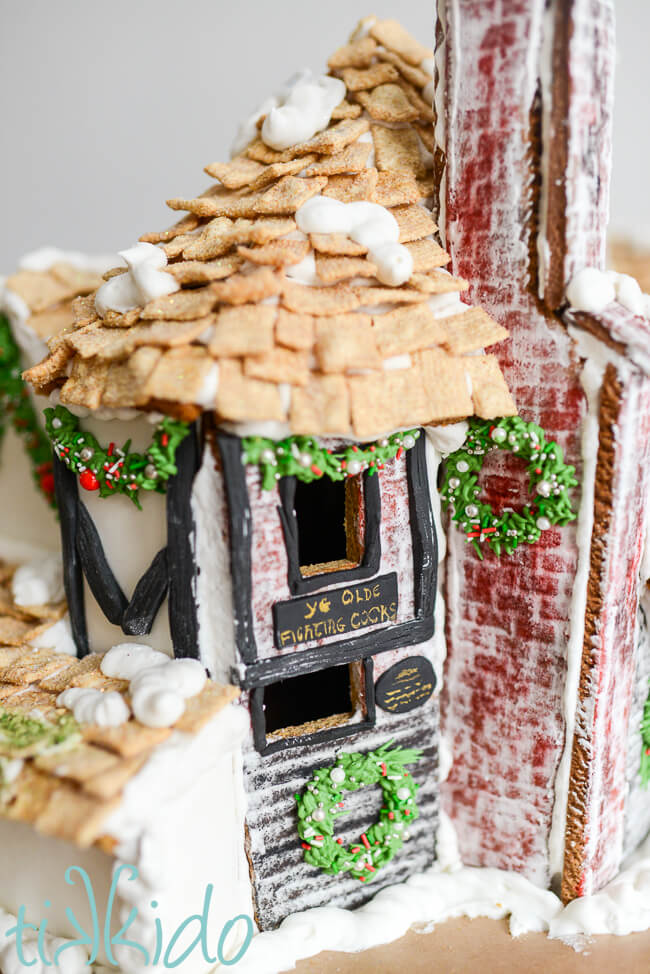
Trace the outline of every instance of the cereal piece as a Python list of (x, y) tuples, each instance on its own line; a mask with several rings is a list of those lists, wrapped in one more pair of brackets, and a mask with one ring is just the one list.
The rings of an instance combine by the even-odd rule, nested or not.
[(263, 166), (262, 170), (249, 186), (250, 192), (255, 191), (280, 178), (287, 175), (293, 175), (299, 173), (316, 159), (314, 154), (285, 162), (278, 163), (274, 163), (268, 166)]
[(143, 392), (147, 397), (170, 400), (182, 403), (200, 402), (202, 390), (208, 374), (213, 367), (213, 362), (206, 349), (201, 347), (189, 346), (172, 349), (164, 353), (156, 365), (145, 386)]
[(182, 291), (154, 299), (145, 306), (141, 313), (142, 319), (161, 320), (193, 320), (207, 315), (213, 308), (216, 302), (216, 298), (213, 288), (219, 285), (208, 286), (208, 287)]
[(420, 194), (421, 199), (428, 199), (434, 196), (435, 190), (435, 180), (433, 174), (416, 180)]
[(237, 251), (240, 256), (260, 265), (270, 265), (278, 267), (289, 266), (300, 263), (309, 253), (310, 248), (308, 240), (294, 240), (278, 239), (260, 247), (238, 246)]
[(236, 254), (209, 261), (184, 261), (176, 264), (168, 265), (167, 270), (180, 284), (201, 284), (226, 278), (240, 268), (243, 262)]
[(172, 732), (170, 728), (153, 728), (147, 727), (134, 720), (117, 727), (100, 727), (96, 725), (84, 725), (83, 734), (85, 740), (125, 758), (133, 758), (151, 750), (156, 747), (169, 737)]
[(398, 54), (408, 63), (414, 65), (420, 65), (422, 61), (433, 57), (433, 52), (422, 45), (407, 32), (398, 21), (391, 19), (377, 20), (370, 28), (369, 33), (380, 45)]
[(359, 92), (354, 96), (368, 112), (373, 119), (389, 123), (411, 122), (418, 118), (419, 114), (399, 84), (395, 83), (381, 85), (370, 92), (366, 91)]
[(60, 282), (71, 290), (77, 295), (87, 295), (96, 290), (102, 284), (102, 278), (101, 274), (90, 270), (86, 270), (76, 267), (64, 262), (56, 262), (50, 269), (50, 273), (54, 275)]
[(68, 342), (78, 355), (85, 359), (96, 357), (100, 360), (109, 360), (124, 357), (133, 349), (134, 343), (130, 329), (121, 329), (99, 326), (87, 331), (79, 330), (70, 334), (67, 338)]
[(40, 681), (40, 688), (57, 695), (69, 687), (75, 685), (72, 681), (74, 676), (82, 673), (87, 669), (89, 665), (94, 665), (95, 660), (99, 661), (101, 657), (93, 655), (86, 656), (81, 660), (61, 654), (62, 658), (62, 668), (54, 674)]
[(67, 364), (73, 353), (67, 345), (63, 344), (39, 363), (23, 373), (23, 379), (31, 384), (37, 393), (47, 394), (60, 384), (60, 380), (65, 378), (67, 374), (66, 370)]
[(21, 270), (6, 279), (5, 284), (6, 288), (21, 298), (33, 313), (40, 311), (67, 299), (73, 298), (76, 294), (75, 289), (69, 285), (64, 283), (51, 273), (44, 271)]
[(406, 426), (419, 425), (427, 421), (429, 408), (421, 374), (416, 368), (397, 371), (392, 371), (374, 375), (353, 376), (348, 378), (351, 402), (352, 424), (356, 435), (362, 440)]
[(223, 309), (218, 313), (214, 330), (209, 345), (210, 355), (229, 357), (251, 354), (261, 354), (271, 350), (273, 346), (273, 332), (276, 309), (269, 306), (251, 304)]
[(5, 645), (0, 645), (0, 680), (3, 680), (3, 671), (27, 651), (25, 646), (14, 647)]
[(162, 353), (158, 348), (138, 348), (126, 362), (112, 363), (109, 369), (102, 400), (104, 406), (114, 408), (127, 408), (140, 405), (146, 401), (142, 390), (156, 365)]
[(44, 834), (73, 842), (81, 848), (88, 848), (101, 833), (103, 825), (108, 817), (119, 805), (119, 799), (103, 802), (82, 794), (72, 787), (59, 785), (51, 795), (45, 809), (40, 813), (35, 822), (35, 829)]
[(378, 179), (378, 171), (374, 168), (369, 168), (357, 174), (351, 175), (337, 175), (330, 177), (322, 195), (333, 198), (345, 203), (357, 201), (372, 201)]
[(374, 88), (382, 84), (395, 81), (401, 76), (394, 66), (386, 62), (378, 62), (369, 67), (362, 69), (351, 67), (343, 68), (340, 75), (350, 93)]
[(293, 313), (284, 309), (278, 309), (275, 330), (276, 340), (281, 345), (299, 350), (311, 350), (315, 341), (314, 324), (314, 318), (310, 315)]
[(463, 355), (469, 352), (484, 348), (503, 340), (508, 336), (508, 332), (480, 307), (468, 308), (461, 313), (445, 318), (445, 325), (447, 336), (444, 342), (445, 346), (452, 354)]
[(433, 155), (438, 151), (434, 129), (432, 125), (424, 125), (420, 122), (415, 122), (413, 126), (421, 139), (425, 148)]
[(329, 68), (333, 71), (351, 67), (356, 68), (364, 68), (370, 65), (377, 49), (377, 42), (372, 38), (367, 36), (357, 41), (346, 45), (340, 48), (329, 58), (328, 63)]
[(435, 241), (425, 239), (406, 244), (407, 248), (413, 257), (414, 267), (413, 269), (415, 273), (425, 272), (446, 265), (450, 260), (450, 256)]
[(464, 372), (463, 361), (449, 355), (440, 348), (424, 350), (418, 354), (418, 364), (423, 376), (429, 407), (427, 417), (428, 421), (437, 421), (462, 418), (473, 414), (473, 409)]
[(126, 273), (128, 269), (125, 265), (122, 265), (109, 269), (101, 276), (104, 281), (108, 281), (115, 277), (120, 276)]
[(217, 217), (205, 226), (200, 234), (191, 238), (183, 247), (183, 256), (187, 259), (209, 260), (227, 253), (237, 239), (237, 235), (234, 231), (235, 224), (228, 217)]
[[(3, 670), (2, 679), (6, 682), (12, 684), (26, 685), (38, 682), (61, 671), (65, 666), (65, 660), (61, 658), (62, 654), (40, 649), (38, 650), (29, 650)], [(0, 630), (5, 620), (0, 619)]]
[(330, 287), (309, 287), (297, 284), (285, 283), (282, 298), (282, 305), (290, 311), (318, 316), (335, 315), (356, 309), (361, 302), (354, 290), (347, 286), (341, 284)]
[(327, 177), (319, 177), (303, 178), (292, 176), (286, 176), (281, 179), (257, 200), (255, 206), (255, 213), (264, 214), (293, 214), (308, 200), (319, 193), (327, 184)]
[(416, 112), (419, 119), (424, 120), (430, 123), (435, 123), (435, 117), (432, 106), (428, 101), (425, 101), (419, 89), (401, 77), (397, 83), (401, 89), (408, 101)]
[(488, 419), (500, 416), (512, 416), (517, 415), (517, 409), (503, 376), (496, 356), (492, 355), (468, 356), (459, 360), (471, 378), (472, 390), (472, 397), (475, 414), (481, 418)]
[(315, 352), (321, 369), (324, 373), (342, 373), (349, 369), (381, 369), (381, 358), (378, 351), (370, 316), (363, 314), (351, 314), (334, 316), (317, 323)]
[(412, 65), (402, 58), (398, 53), (387, 49), (378, 51), (378, 56), (381, 60), (389, 63), (395, 66), (404, 79), (419, 88), (423, 88), (432, 80), (432, 76), (420, 67)]
[(31, 316), (29, 320), (29, 328), (43, 339), (47, 339), (59, 333), (72, 324), (72, 313), (70, 305), (66, 304), (57, 308), (39, 312)]
[(353, 288), (359, 302), (359, 306), (370, 307), (381, 304), (419, 303), (428, 300), (428, 293), (421, 291), (416, 291), (406, 287), (380, 287), (370, 286)]
[(189, 247), (201, 237), (200, 229), (186, 234), (181, 234), (168, 243), (161, 248), (170, 260), (180, 256), (185, 248)]
[(313, 153), (324, 154), (333, 154), (341, 151), (369, 130), (369, 123), (366, 119), (358, 118), (339, 122), (305, 142), (282, 152), (276, 152), (265, 145), (261, 139), (256, 141), (248, 148), (247, 153), (249, 157), (266, 163), (284, 162)]
[(375, 149), (377, 169), (381, 171), (390, 170), (407, 174), (414, 177), (424, 177), (427, 171), (422, 158), (419, 141), (417, 133), (410, 128), (398, 129), (392, 129), (385, 126), (373, 125), (371, 130)]
[(420, 190), (414, 177), (408, 174), (390, 171), (379, 172), (375, 189), (371, 201), (386, 207), (400, 206), (406, 204), (418, 202), (421, 198)]
[(334, 121), (346, 119), (354, 119), (359, 117), (362, 112), (362, 107), (358, 104), (353, 104), (344, 99), (332, 112), (331, 119)]
[(407, 353), (434, 345), (439, 345), (445, 340), (446, 334), (445, 321), (436, 318), (428, 305), (424, 304), (402, 306), (390, 312), (374, 317), (374, 333), (380, 353), (384, 358)]
[(241, 362), (233, 359), (222, 359), (220, 363), (220, 375), (216, 404), (217, 412), (225, 419), (235, 421), (249, 421), (286, 420), (286, 412), (277, 384), (243, 376)]
[(228, 189), (236, 190), (249, 185), (264, 169), (263, 165), (245, 156), (239, 156), (229, 162), (225, 163), (217, 162), (206, 166), (204, 170), (207, 174), (217, 179)]
[(190, 232), (198, 227), (199, 223), (199, 219), (193, 214), (188, 214), (178, 221), (175, 225), (168, 229), (160, 232), (145, 233), (139, 239), (144, 242), (148, 242), (154, 244), (168, 242), (178, 235)]
[(360, 172), (365, 168), (373, 145), (368, 142), (352, 144), (342, 151), (333, 155), (324, 157), (318, 161), (311, 164), (305, 171), (305, 176), (320, 175), (330, 176), (343, 173)]
[(173, 347), (188, 344), (196, 340), (213, 324), (215, 319), (214, 314), (190, 321), (162, 321), (150, 323), (143, 323), (131, 329), (130, 333), (135, 347), (146, 346), (152, 346)]
[(390, 211), (397, 221), (400, 231), (400, 242), (405, 243), (425, 237), (436, 232), (438, 228), (433, 220), (429, 211), (426, 207), (419, 205), (410, 205), (395, 208)]
[(310, 241), (314, 249), (320, 253), (338, 256), (355, 256), (366, 254), (368, 249), (367, 247), (352, 240), (347, 235), (338, 233), (324, 234), (316, 233), (310, 235)]
[(348, 432), (350, 427), (350, 408), (347, 384), (341, 375), (332, 375), (324, 376), (312, 374), (306, 387), (293, 389), (290, 418), (291, 429), (293, 434), (312, 435), (319, 433), (335, 433), (344, 434)]
[(413, 274), (407, 283), (408, 287), (416, 289), (425, 294), (435, 294), (457, 292), (462, 292), (467, 290), (469, 286), (468, 282), (461, 278), (457, 278), (446, 272), (441, 270), (433, 270), (426, 274)]
[(12, 820), (31, 824), (44, 812), (51, 797), (59, 784), (56, 780), (38, 771), (30, 764), (25, 764), (13, 785), (13, 800), (3, 811), (3, 815)]
[(234, 230), (239, 231), (238, 243), (247, 243), (259, 245), (263, 245), (273, 240), (286, 235), (296, 230), (296, 221), (289, 217), (262, 217), (240, 229), (240, 225), (245, 221), (236, 221)]
[(83, 359), (78, 356), (74, 358), (71, 374), (61, 390), (60, 402), (64, 405), (77, 405), (92, 409), (99, 408), (108, 372), (108, 361), (103, 361), (95, 358)]
[(330, 284), (345, 280), (349, 280), (355, 277), (374, 277), (377, 272), (377, 268), (371, 261), (364, 258), (352, 257), (322, 256), (318, 254), (315, 259), (317, 275), (325, 283)]
[(228, 304), (237, 305), (260, 302), (281, 292), (282, 287), (281, 278), (268, 267), (260, 267), (250, 272), (236, 274), (227, 280), (211, 285), (213, 294), (218, 300)]
[(122, 793), (128, 783), (143, 766), (148, 756), (147, 752), (131, 758), (115, 760), (112, 766), (103, 771), (85, 779), (83, 783), (83, 789), (85, 793), (102, 800), (108, 800)]
[(278, 383), (287, 383), (298, 386), (305, 386), (310, 378), (309, 355), (303, 351), (290, 350), (285, 348), (275, 347), (270, 351), (260, 356), (249, 356), (245, 359), (244, 372), (246, 376)]
[(175, 725), (175, 730), (187, 733), (195, 734), (211, 720), (230, 703), (239, 697), (240, 689), (231, 685), (222, 685), (209, 681), (199, 694), (186, 700), (185, 711), (183, 715)]
[(137, 307), (122, 314), (111, 309), (106, 310), (103, 319), (103, 323), (112, 328), (130, 328), (134, 323), (140, 319), (142, 309)]
[(91, 295), (79, 296), (72, 300), (71, 308), (75, 327), (82, 327), (95, 321), (98, 317), (95, 307), (95, 294), (89, 294)]
[(118, 759), (107, 751), (87, 743), (82, 743), (74, 749), (54, 752), (35, 757), (34, 765), (38, 770), (63, 778), (82, 783), (93, 776), (107, 771), (118, 763)]

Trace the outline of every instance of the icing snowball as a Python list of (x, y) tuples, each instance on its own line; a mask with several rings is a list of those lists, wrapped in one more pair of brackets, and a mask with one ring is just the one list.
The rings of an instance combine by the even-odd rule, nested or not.
[(73, 656), (77, 656), (77, 650), (72, 633), (69, 616), (66, 612), (64, 616), (34, 638), (30, 640), (30, 645), (36, 648), (52, 649), (56, 652)]
[(76, 720), (81, 723), (93, 724), (104, 727), (117, 727), (128, 721), (130, 716), (129, 707), (120, 693), (114, 691), (106, 692), (91, 688), (69, 688), (59, 695), (57, 699), (57, 706), (64, 706), (72, 711)]
[(640, 316), (644, 316), (646, 309), (645, 295), (636, 279), (630, 275), (613, 272), (609, 272), (610, 276), (614, 278), (614, 285), (616, 293), (616, 297), (620, 304), (634, 314)]
[(138, 242), (132, 247), (119, 253), (127, 264), (127, 271), (106, 281), (96, 292), (95, 306), (98, 313), (102, 318), (109, 309), (122, 313), (145, 304), (151, 300), (178, 291), (180, 286), (173, 276), (163, 270), (167, 265), (167, 258), (163, 250), (156, 246), (145, 242)]
[(65, 594), (64, 589), (61, 557), (58, 553), (33, 560), (17, 569), (12, 580), (12, 593), (15, 604), (21, 606), (39, 606), (61, 601)]
[(128, 643), (122, 643), (114, 646), (106, 653), (102, 659), (100, 666), (103, 674), (109, 677), (130, 680), (143, 669), (167, 663), (170, 657), (146, 644)]
[(167, 727), (173, 725), (185, 711), (185, 700), (201, 692), (206, 682), (206, 674), (203, 666), (199, 661), (190, 659), (173, 659), (147, 645), (123, 643), (112, 647), (103, 658), (101, 665), (102, 672), (106, 675), (130, 680), (129, 692), (134, 715), (143, 724), (153, 727)]
[(377, 277), (381, 282), (390, 286), (396, 286), (407, 281), (413, 272), (413, 259), (408, 249), (399, 243), (399, 227), (393, 215), (384, 207), (374, 203), (362, 202), (343, 203), (337, 200), (316, 195), (296, 211), (296, 221), (299, 229), (305, 233), (345, 233), (353, 240), (368, 248), (370, 260), (377, 265)]
[(272, 108), (266, 116), (261, 132), (262, 139), (270, 148), (281, 151), (309, 139), (328, 125), (334, 108), (344, 100), (346, 93), (346, 86), (341, 80), (327, 76), (314, 77), (310, 72), (304, 72), (295, 82), (281, 105)]
[(586, 267), (573, 277), (567, 289), (566, 296), (573, 309), (594, 313), (598, 313), (617, 298), (614, 283), (606, 273), (592, 267)]

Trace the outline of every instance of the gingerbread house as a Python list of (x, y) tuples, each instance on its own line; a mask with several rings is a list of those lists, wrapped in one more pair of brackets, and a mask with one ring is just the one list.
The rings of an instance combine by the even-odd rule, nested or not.
[[(435, 153), (438, 178), (435, 205), (455, 272), (470, 280), (469, 294), (507, 327), (512, 337), (497, 354), (521, 408), (554, 431), (582, 483), (579, 521), (562, 532), (547, 530), (537, 546), (479, 564), (457, 534), (451, 534), (445, 570), (448, 612), (443, 728), (453, 750), (453, 762), (442, 801), (455, 823), (464, 862), (515, 870), (541, 886), (553, 886), (566, 901), (595, 891), (610, 880), (650, 827), (650, 800), (642, 782), (642, 713), (648, 690), (649, 663), (646, 612), (648, 493), (648, 325), (639, 289), (597, 273), (604, 268), (611, 144), (614, 47), (613, 3), (533, 3), (518, 7), (443, 1), (438, 4)], [(486, 485), (495, 505), (512, 503), (512, 469), (496, 465)]]
[[(329, 61), (329, 76), (301, 75), (246, 125), (239, 153), (230, 161), (205, 167), (213, 182), (202, 195), (168, 201), (186, 214), (172, 229), (144, 235), (94, 293), (74, 300), (71, 325), (49, 340), (49, 356), (25, 374), (37, 391), (51, 396), (46, 425), (54, 448), (67, 600), (78, 656), (104, 652), (130, 639), (145, 656), (147, 643), (178, 658), (198, 659), (218, 682), (238, 685), (248, 720), (241, 767), (234, 768), (247, 807), (240, 841), (249, 861), (256, 922), (272, 928), (289, 913), (323, 904), (353, 906), (434, 862), (438, 808), (439, 692), (444, 654), (444, 603), (438, 594), (438, 566), (445, 554), (438, 478), (441, 456), (463, 445), (471, 416), (489, 430), (517, 412), (495, 356), (482, 351), (508, 334), (488, 313), (461, 300), (469, 285), (443, 268), (450, 258), (437, 241), (428, 201), (434, 191), (430, 53), (393, 21), (369, 21)], [(381, 784), (383, 805), (376, 796), (364, 783)]]

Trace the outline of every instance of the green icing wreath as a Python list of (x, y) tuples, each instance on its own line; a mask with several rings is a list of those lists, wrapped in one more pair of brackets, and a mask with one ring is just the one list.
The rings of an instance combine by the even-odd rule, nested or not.
[[(421, 751), (394, 747), (391, 740), (376, 750), (366, 753), (340, 753), (334, 766), (317, 769), (302, 794), (295, 795), (298, 808), (298, 833), (302, 841), (305, 861), (331, 875), (348, 872), (361, 882), (371, 881), (378, 870), (392, 859), (409, 837), (407, 826), (418, 818), (416, 795), (419, 787), (405, 768), (420, 759)], [(345, 813), (344, 793), (379, 783), (383, 793), (383, 802), (378, 821), (362, 834), (358, 843), (345, 847), (342, 839), (334, 837), (335, 819)]]
[(272, 489), (281, 477), (294, 476), (307, 484), (326, 475), (336, 482), (368, 470), (372, 475), (387, 462), (400, 457), (407, 450), (411, 449), (420, 435), (420, 430), (414, 429), (393, 434), (365, 446), (351, 444), (337, 451), (326, 449), (315, 438), (306, 436), (291, 436), (278, 441), (260, 437), (247, 437), (242, 440), (244, 464), (259, 465), (262, 478), (262, 487), (267, 490)]
[(642, 787), (647, 788), (650, 778), (650, 693), (644, 705), (643, 715), (640, 729), (642, 741), (641, 753), (640, 774)]
[[(532, 544), (538, 541), (542, 532), (554, 525), (565, 525), (577, 517), (572, 509), (568, 491), (577, 485), (574, 467), (565, 464), (561, 447), (555, 442), (546, 439), (544, 430), (534, 423), (526, 422), (518, 416), (489, 421), (476, 419), (469, 420), (469, 430), (463, 447), (447, 457), (441, 496), (444, 506), (452, 508), (452, 519), (458, 523), (482, 560), (483, 556), (481, 545), (485, 542), (496, 555), (513, 553), (520, 543)], [(507, 508), (498, 516), (490, 505), (479, 500), (478, 478), (488, 453), (496, 449), (512, 452), (526, 461), (530, 478), (529, 491), (535, 494), (533, 501), (519, 512)]]
[(17, 434), (22, 438), (31, 464), (33, 479), (51, 507), (55, 508), (53, 465), (50, 445), (41, 427), (26, 386), (21, 377), (21, 365), (19, 349), (13, 337), (9, 321), (5, 315), (0, 312), (0, 442), (3, 438), (8, 419)]
[(130, 452), (130, 439), (121, 449), (113, 443), (103, 448), (92, 434), (80, 429), (79, 419), (63, 406), (45, 409), (46, 429), (57, 457), (78, 476), (80, 485), (89, 492), (98, 490), (101, 498), (124, 493), (140, 508), (139, 490), (165, 493), (167, 482), (178, 471), (175, 462), (176, 450), (189, 431), (189, 424), (165, 416), (156, 428), (151, 444), (144, 453)]

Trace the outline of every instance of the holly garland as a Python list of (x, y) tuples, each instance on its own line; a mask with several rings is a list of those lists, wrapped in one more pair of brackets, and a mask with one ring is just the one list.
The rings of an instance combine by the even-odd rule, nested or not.
[(640, 775), (642, 787), (647, 788), (650, 778), (650, 694), (645, 702), (640, 731), (642, 740), (640, 771)]
[(162, 419), (155, 430), (152, 443), (144, 453), (130, 452), (130, 439), (121, 449), (114, 442), (103, 448), (92, 434), (80, 429), (79, 419), (61, 405), (45, 410), (46, 429), (57, 457), (79, 477), (80, 486), (89, 491), (98, 491), (101, 498), (124, 493), (140, 508), (139, 490), (165, 493), (167, 482), (177, 471), (175, 460), (177, 448), (189, 432), (189, 424), (167, 417)]
[[(542, 533), (555, 525), (565, 525), (577, 517), (572, 509), (568, 491), (577, 485), (574, 467), (565, 464), (561, 447), (554, 441), (546, 440), (544, 429), (517, 416), (488, 421), (476, 419), (469, 420), (469, 431), (463, 447), (447, 457), (441, 496), (444, 506), (452, 508), (452, 519), (458, 523), (482, 560), (483, 556), (481, 545), (485, 542), (496, 555), (512, 554), (520, 543), (532, 544), (538, 541)], [(488, 453), (497, 449), (512, 452), (526, 462), (530, 478), (529, 489), (534, 496), (533, 500), (519, 512), (507, 508), (497, 515), (489, 504), (479, 499), (478, 478)]]
[[(420, 750), (392, 747), (393, 742), (389, 741), (376, 750), (366, 753), (340, 753), (334, 766), (317, 770), (301, 795), (295, 795), (298, 808), (298, 833), (302, 841), (305, 861), (331, 875), (347, 872), (362, 883), (374, 879), (377, 871), (391, 860), (410, 836), (408, 826), (418, 818), (416, 795), (419, 787), (405, 768), (420, 759)], [(342, 839), (334, 837), (335, 818), (345, 813), (344, 793), (379, 783), (383, 794), (383, 802), (378, 821), (360, 836), (359, 841), (345, 847)]]
[(247, 437), (243, 439), (243, 462), (248, 465), (258, 465), (262, 476), (262, 487), (266, 490), (272, 489), (281, 477), (294, 476), (307, 484), (326, 475), (336, 482), (368, 470), (370, 474), (375, 474), (385, 463), (402, 456), (404, 452), (412, 448), (420, 435), (420, 431), (416, 429), (397, 433), (365, 446), (351, 444), (339, 450), (334, 451), (324, 448), (314, 437), (302, 436), (293, 436), (277, 441), (260, 437)]
[(50, 506), (55, 508), (53, 467), (50, 444), (40, 425), (37, 412), (32, 403), (26, 386), (21, 377), (21, 365), (19, 349), (13, 337), (9, 321), (5, 315), (0, 313), (0, 442), (6, 430), (6, 421), (9, 420), (15, 431), (22, 439), (31, 464), (33, 479)]

